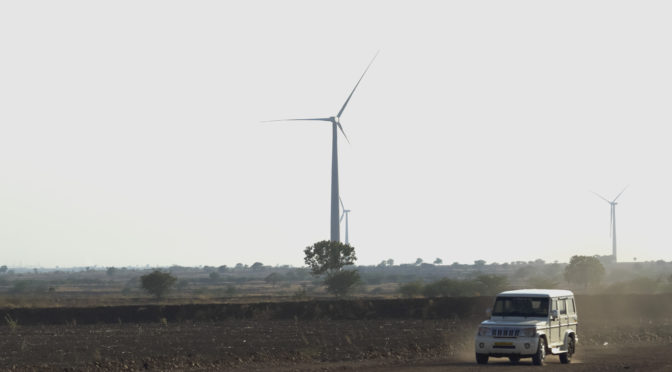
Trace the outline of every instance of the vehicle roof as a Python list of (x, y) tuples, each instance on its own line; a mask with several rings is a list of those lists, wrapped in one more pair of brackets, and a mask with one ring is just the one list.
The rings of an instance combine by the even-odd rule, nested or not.
[(562, 297), (571, 296), (575, 295), (570, 291), (568, 290), (546, 289), (522, 289), (518, 290), (514, 290), (502, 292), (496, 296), (514, 297), (517, 296), (549, 297)]

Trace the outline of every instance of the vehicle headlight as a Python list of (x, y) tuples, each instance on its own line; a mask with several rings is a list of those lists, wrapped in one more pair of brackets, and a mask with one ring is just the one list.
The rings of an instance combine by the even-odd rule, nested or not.
[(478, 331), (478, 335), (481, 336), (487, 336), (489, 334), (490, 330), (490, 328), (488, 327), (479, 327)]
[(527, 337), (531, 337), (536, 335), (536, 328), (523, 328), (525, 329), (521, 329), (521, 336)]

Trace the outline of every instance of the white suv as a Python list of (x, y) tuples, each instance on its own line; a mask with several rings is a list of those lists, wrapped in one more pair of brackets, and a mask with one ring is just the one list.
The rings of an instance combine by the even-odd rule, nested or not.
[(487, 364), (489, 357), (508, 357), (512, 363), (517, 364), (521, 358), (531, 357), (534, 365), (543, 365), (546, 354), (559, 355), (561, 363), (570, 363), (578, 342), (577, 331), (578, 320), (575, 300), (572, 292), (567, 290), (528, 289), (503, 292), (497, 295), (493, 308), (488, 310), (491, 319), (482, 322), (479, 327), (475, 341), (476, 362), (480, 364)]

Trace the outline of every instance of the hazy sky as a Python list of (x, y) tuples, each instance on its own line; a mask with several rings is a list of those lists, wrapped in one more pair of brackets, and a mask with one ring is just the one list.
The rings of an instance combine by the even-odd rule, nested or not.
[(274, 118), (335, 116), (375, 52), (381, 51), (340, 119), (351, 143), (339, 139), (340, 193), (350, 213), (350, 241), (356, 248), (360, 264), (374, 264), (391, 257), (398, 263), (442, 258), (444, 262), (506, 262), (539, 258), (567, 262), (573, 254), (610, 254), (609, 206), (590, 191), (612, 198), (628, 185), (617, 206), (619, 257), (622, 261), (659, 259), (672, 260), (672, 192), (670, 128), (672, 121), (672, 3), (665, 1), (242, 1), (7, 1), (0, 3), (0, 262), (10, 266), (233, 265), (238, 262), (303, 265), (302, 248), (329, 237), (331, 130), (329, 123), (260, 123)]

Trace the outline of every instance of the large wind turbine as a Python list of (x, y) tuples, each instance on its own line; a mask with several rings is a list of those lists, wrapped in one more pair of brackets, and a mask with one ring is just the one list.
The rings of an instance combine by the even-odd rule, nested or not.
[(617, 203), (616, 201), (627, 188), (626, 187), (611, 201), (598, 194), (594, 192), (593, 193), (610, 204), (611, 208), (610, 229), (610, 235), (612, 239), (612, 255), (615, 263), (617, 260), (617, 251), (616, 228), (616, 217), (615, 210)]
[(343, 219), (345, 216), (345, 244), (349, 246), (349, 222), (348, 220), (349, 214), (351, 210), (345, 208), (344, 204), (343, 203), (339, 196), (339, 200), (343, 211), (340, 218), (339, 221), (339, 224)]
[(327, 118), (306, 118), (294, 119), (272, 120), (273, 121), (323, 121), (332, 123), (332, 161), (331, 194), (330, 229), (330, 241), (340, 241), (339, 216), (339, 187), (338, 172), (337, 127), (341, 132), (349, 143), (349, 141), (341, 125), (340, 118), (354, 93), (364, 76), (375, 59), (378, 53), (376, 53), (355, 86), (336, 116), (332, 116)]

